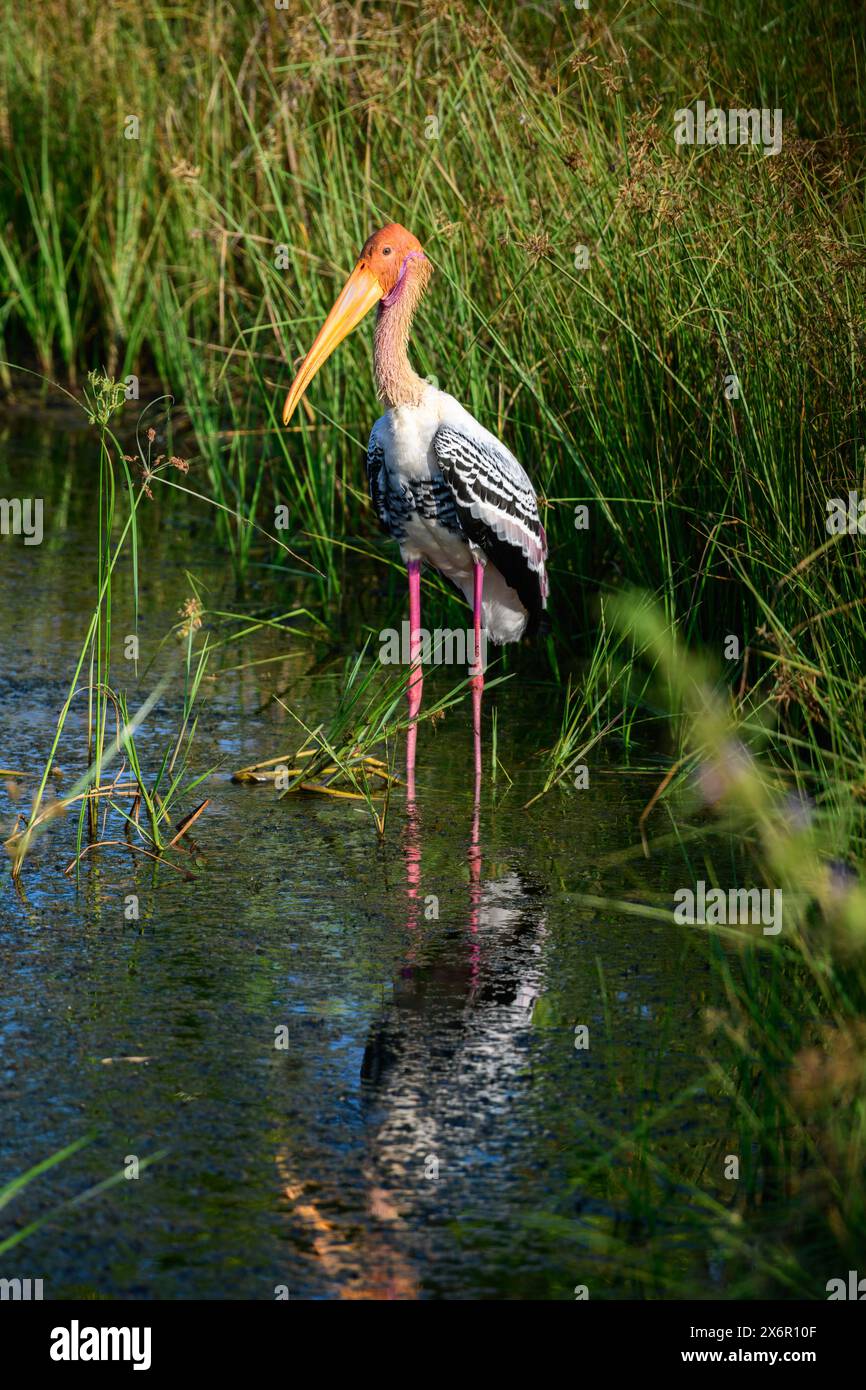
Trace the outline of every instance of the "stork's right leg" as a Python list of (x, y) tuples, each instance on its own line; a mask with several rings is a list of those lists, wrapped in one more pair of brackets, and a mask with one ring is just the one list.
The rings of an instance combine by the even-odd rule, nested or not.
[(420, 578), (421, 560), (408, 561), (410, 624), (410, 670), (407, 690), (410, 720), (416, 718), (421, 706), (423, 687), (423, 672), (419, 657), (421, 641)]
[(414, 798), (414, 777), (417, 736), (417, 717), (421, 706), (423, 687), (423, 673), (419, 656), (421, 644), (420, 576), (421, 560), (408, 561), (410, 644), (410, 667), (407, 692), (410, 722), (407, 738), (407, 776), (410, 792)]
[(474, 595), (473, 610), (474, 632), (474, 658), (472, 668), (471, 686), (473, 698), (473, 729), (476, 784), (480, 783), (481, 771), (481, 705), (484, 686), (481, 639), (484, 568), (476, 559), (474, 565)]

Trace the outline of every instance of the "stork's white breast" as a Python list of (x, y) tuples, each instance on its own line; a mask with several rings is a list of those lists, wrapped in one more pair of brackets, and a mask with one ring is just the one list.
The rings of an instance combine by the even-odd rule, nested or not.
[(383, 447), (386, 466), (396, 481), (436, 476), (440, 471), (432, 445), (433, 438), (440, 425), (445, 424), (468, 437), (504, 453), (504, 446), (450, 395), (432, 386), (427, 386), (421, 405), (396, 405), (377, 421), (373, 431)]

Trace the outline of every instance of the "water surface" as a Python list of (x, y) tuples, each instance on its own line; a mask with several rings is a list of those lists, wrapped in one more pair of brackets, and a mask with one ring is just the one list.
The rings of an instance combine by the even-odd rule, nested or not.
[[(417, 804), (409, 813), (398, 796), (379, 843), (366, 807), (231, 783), (231, 769), (296, 748), (297, 727), (273, 697), (276, 692), (312, 726), (334, 712), (342, 669), (309, 642), (268, 633), (214, 658), (194, 743), (193, 771), (219, 768), (188, 804), (211, 797), (193, 835), (200, 854), (191, 879), (118, 846), (87, 858), (78, 884), (63, 872), (74, 854), (75, 816), (54, 824), (25, 866), (21, 898), (6, 880), (0, 892), (0, 1184), (86, 1133), (94, 1142), (30, 1186), (3, 1214), (0, 1237), (118, 1170), (129, 1159), (166, 1151), (155, 1164), (36, 1232), (3, 1260), (1, 1274), (44, 1278), (46, 1297), (178, 1298), (369, 1297), (572, 1297), (575, 1284), (588, 1284), (592, 1297), (633, 1296), (649, 1291), (606, 1246), (630, 1229), (614, 1195), (592, 1169), (602, 1133), (612, 1146), (641, 1106), (666, 1103), (699, 1076), (700, 1013), (711, 997), (707, 966), (680, 931), (583, 906), (580, 894), (633, 896), (663, 888), (675, 866), (615, 861), (637, 838), (636, 819), (654, 783), (608, 766), (592, 767), (589, 792), (556, 791), (525, 810), (543, 780), (539, 751), (554, 739), (559, 702), (552, 690), (515, 678), (487, 699), (484, 787), (475, 805), (468, 705), (420, 732)], [(27, 773), (19, 782), (0, 778), (0, 817), (5, 834), (28, 805), (72, 671), (95, 593), (92, 438), (16, 425), (3, 431), (0, 494), (45, 497), (46, 538), (40, 547), (0, 540), (0, 765)], [(144, 520), (142, 650), (150, 652), (189, 595), (188, 568), (206, 585), (211, 608), (283, 612), (292, 604), (255, 570), (242, 601), (201, 506), (157, 500)], [(673, 1152), (714, 1141), (713, 1118), (696, 1104), (660, 1140)], [(176, 683), (149, 716), (142, 741), (157, 762), (178, 715)], [(58, 756), (68, 782), (82, 766), (84, 701)], [(490, 711), (497, 704), (499, 755), (510, 777), (489, 778)], [(670, 1262), (701, 1268), (705, 1253), (672, 1235)], [(358, 584), (375, 618), (375, 578)], [(130, 696), (133, 707), (153, 686), (152, 672)], [(590, 1048), (575, 1048), (577, 1026), (589, 1026)], [(130, 895), (138, 897), (139, 920), (127, 920)]]

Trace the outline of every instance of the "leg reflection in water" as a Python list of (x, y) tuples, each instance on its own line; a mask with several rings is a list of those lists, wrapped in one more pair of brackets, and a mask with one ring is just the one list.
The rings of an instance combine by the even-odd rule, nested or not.
[(541, 890), (515, 869), (484, 878), (481, 836), (481, 797), (480, 734), (476, 730), (474, 795), (467, 851), (468, 901), (457, 923), (424, 920), (425, 896), (442, 886), (422, 876), (423, 816), (413, 799), (408, 799), (404, 853), (407, 906), (407, 944), (405, 962), (394, 983), (392, 1004), (369, 1038), (362, 1066), (371, 1182), (413, 1230), (402, 1247), (424, 1267), (424, 1232), (481, 1202), (481, 1173), (504, 1156), (506, 1119), (518, 1092), (526, 1087), (533, 1008), (544, 987), (542, 948), (545, 920)]

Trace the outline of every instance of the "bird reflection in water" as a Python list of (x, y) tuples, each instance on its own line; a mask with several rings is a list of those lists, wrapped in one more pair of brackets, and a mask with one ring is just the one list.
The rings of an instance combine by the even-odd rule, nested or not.
[(543, 989), (542, 945), (546, 926), (541, 890), (513, 869), (485, 879), (482, 871), (480, 730), (475, 730), (474, 789), (467, 853), (468, 899), (461, 928), (426, 918), (436, 883), (424, 881), (422, 858), (424, 819), (412, 773), (407, 779), (406, 812), (402, 844), (406, 902), (404, 955), (385, 1014), (371, 1031), (361, 1064), (362, 1110), (366, 1131), (364, 1169), (367, 1223), (349, 1234), (304, 1195), (304, 1187), (284, 1170), (284, 1190), (304, 1223), (322, 1272), (342, 1299), (412, 1299), (420, 1296), (422, 1271), (426, 1264), (425, 1232), (446, 1218), (440, 1195), (452, 1212), (455, 1182), (471, 1201), (473, 1163), (495, 1139), (499, 1118), (508, 1112), (527, 1073), (529, 1030), (535, 1003)]

